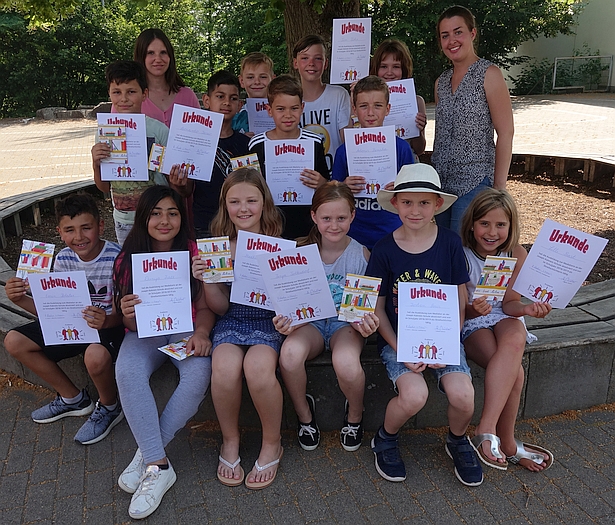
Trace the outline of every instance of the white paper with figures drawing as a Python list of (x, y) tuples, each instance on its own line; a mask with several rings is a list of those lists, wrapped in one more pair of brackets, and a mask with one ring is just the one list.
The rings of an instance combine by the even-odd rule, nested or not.
[(188, 178), (204, 181), (210, 181), (214, 164), (221, 129), (224, 118), (222, 114), (180, 105), (174, 105), (167, 144), (162, 162), (162, 173), (169, 174), (173, 165), (179, 165), (181, 169), (186, 171)]
[(317, 245), (313, 244), (302, 247), (269, 254), (261, 254), (257, 258), (267, 291), (272, 300), (276, 314), (281, 314), (292, 319), (291, 326), (299, 325), (318, 320), (337, 316), (336, 310)]
[(418, 111), (418, 107), (414, 79), (405, 79), (401, 80), (386, 82), (389, 89), (389, 96), (390, 110), (389, 115), (384, 118), (384, 125), (394, 125), (397, 136), (405, 140), (419, 136), (420, 132), (415, 121)]
[(273, 311), (273, 304), (263, 279), (257, 257), (260, 253), (276, 253), (282, 250), (296, 247), (296, 242), (289, 240), (257, 234), (240, 230), (237, 237), (234, 267), (234, 281), (231, 288), (230, 298), (231, 302)]
[(266, 181), (276, 205), (310, 205), (315, 190), (301, 183), (300, 174), (305, 169), (314, 169), (314, 142), (310, 140), (269, 140), (265, 140), (265, 159)]
[(139, 296), (141, 303), (135, 305), (137, 332), (139, 338), (193, 331), (192, 308), (190, 284), (191, 267), (190, 262), (190, 256), (188, 251), (175, 251), (138, 254), (132, 254), (133, 293)]
[(139, 114), (99, 113), (97, 119), (99, 126), (97, 141), (101, 131), (100, 126), (118, 126), (118, 130), (125, 130), (127, 160), (116, 159), (112, 162), (101, 162), (100, 166), (101, 174), (101, 181), (149, 181), (148, 164), (148, 153), (145, 115)]
[(565, 308), (581, 286), (602, 253), (608, 241), (602, 238), (569, 227), (546, 218), (524, 263), (517, 276), (512, 289), (534, 302), (550, 303), (553, 308)]
[(366, 185), (360, 193), (354, 193), (355, 197), (363, 197), (376, 199), (378, 191), (388, 183), (394, 181), (397, 173), (396, 140), (393, 125), (373, 128), (356, 128), (344, 129), (345, 141), (348, 169), (348, 174), (354, 176), (363, 176), (366, 180)]
[(29, 282), (44, 340), (46, 345), (94, 343), (100, 342), (98, 331), (88, 326), (83, 316), (83, 310), (92, 304), (86, 276), (84, 271), (70, 271), (68, 272), (55, 272), (48, 274), (35, 273), (29, 275)]
[(272, 117), (268, 114), (268, 99), (264, 98), (246, 98), (246, 110), (248, 114), (249, 130), (256, 134), (262, 133), (271, 130), (275, 128), (275, 124)]
[(458, 365), (460, 361), (460, 330), (458, 288), (454, 285), (431, 284), (412, 282), (400, 283), (398, 289), (398, 322), (397, 345), (397, 361), (402, 362), (453, 365)]
[(346, 19), (333, 19), (330, 84), (349, 84), (369, 75), (371, 44), (371, 18), (350, 18)]

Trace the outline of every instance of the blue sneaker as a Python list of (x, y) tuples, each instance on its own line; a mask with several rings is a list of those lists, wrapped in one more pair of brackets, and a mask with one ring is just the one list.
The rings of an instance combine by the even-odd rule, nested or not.
[(98, 401), (95, 410), (74, 437), (75, 441), (84, 445), (94, 444), (100, 441), (106, 437), (114, 426), (118, 424), (124, 417), (119, 400), (114, 410), (110, 411)]
[(379, 474), (385, 479), (392, 482), (400, 482), (406, 480), (406, 472), (405, 465), (401, 457), (399, 449), (397, 436), (392, 439), (385, 439), (380, 436), (380, 429), (371, 441), (371, 448), (375, 455), (375, 467)]
[(48, 404), (32, 412), (31, 416), (34, 422), (41, 423), (50, 423), (69, 416), (82, 416), (91, 414), (94, 409), (94, 404), (85, 389), (81, 391), (83, 395), (81, 402), (70, 404), (65, 403), (60, 395)]
[(455, 467), (454, 471), (456, 476), (464, 485), (471, 486), (479, 486), (483, 481), (483, 474), (481, 466), (475, 451), (465, 435), (462, 439), (454, 441), (447, 439), (445, 449), (448, 455), (453, 459)]

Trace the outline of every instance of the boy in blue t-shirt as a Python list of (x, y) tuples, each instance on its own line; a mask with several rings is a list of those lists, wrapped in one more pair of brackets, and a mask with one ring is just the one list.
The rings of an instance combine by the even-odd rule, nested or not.
[[(38, 423), (49, 423), (68, 416), (91, 415), (75, 436), (75, 441), (85, 445), (95, 443), (103, 439), (124, 416), (118, 398), (114, 375), (114, 363), (124, 336), (121, 314), (117, 313), (113, 305), (113, 287), (112, 276), (115, 259), (121, 248), (115, 243), (101, 239), (99, 235), (104, 225), (93, 197), (86, 194), (75, 194), (62, 199), (56, 206), (59, 235), (67, 246), (55, 258), (54, 271), (85, 271), (92, 302), (82, 313), (89, 326), (99, 331), (101, 343), (54, 345), (45, 345), (39, 321), (34, 321), (10, 331), (5, 337), (4, 344), (7, 352), (53, 387), (59, 393), (52, 402), (32, 412), (32, 419)], [(83, 353), (85, 366), (98, 391), (99, 400), (95, 405), (84, 388), (80, 391), (57, 364), (61, 360), (75, 356)], [(37, 313), (33, 299), (26, 294), (26, 281), (17, 277), (8, 279), (5, 289), (8, 299), (33, 315)]]
[(381, 278), (382, 282), (375, 312), (380, 320), (378, 348), (389, 377), (395, 385), (398, 395), (388, 403), (383, 424), (372, 440), (376, 469), (388, 481), (403, 481), (406, 477), (405, 466), (399, 452), (398, 432), (409, 419), (421, 410), (427, 401), (428, 389), (421, 372), (430, 367), (438, 381), (439, 388), (448, 396), (449, 431), (444, 449), (454, 462), (456, 476), (464, 485), (479, 486), (483, 480), (482, 470), (475, 451), (465, 434), (474, 411), (474, 391), (463, 348), (460, 341), (460, 364), (455, 366), (434, 364), (397, 362), (398, 294), (398, 283), (408, 281), (457, 285), (459, 293), (460, 329), (463, 323), (467, 299), (465, 283), (469, 280), (460, 237), (450, 230), (437, 226), (433, 220), (434, 215), (450, 207), (457, 197), (442, 192), (438, 175), (430, 165), (414, 164), (401, 167), (392, 190), (381, 190), (378, 194), (378, 203), (385, 209), (398, 213), (403, 224), (376, 244), (366, 271), (367, 275)]
[[(355, 198), (356, 212), (355, 218), (351, 225), (348, 235), (356, 240), (361, 244), (372, 250), (377, 241), (397, 228), (402, 224), (397, 213), (392, 213), (381, 208), (376, 199), (365, 197)], [(358, 120), (361, 128), (381, 127), (390, 110), (389, 97), (389, 89), (384, 79), (374, 76), (368, 76), (357, 82), (353, 91), (353, 102)], [(332, 173), (332, 179), (345, 182), (354, 193), (359, 193), (365, 188), (366, 178), (349, 174), (346, 151), (346, 145), (342, 143), (336, 151)], [(396, 136), (397, 171), (403, 166), (414, 162), (412, 152), (408, 143)]]

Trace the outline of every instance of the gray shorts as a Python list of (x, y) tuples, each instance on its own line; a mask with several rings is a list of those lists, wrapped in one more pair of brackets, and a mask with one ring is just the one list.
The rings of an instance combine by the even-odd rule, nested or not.
[[(397, 362), (397, 352), (389, 345), (387, 345), (380, 350), (380, 355), (387, 372), (389, 378), (397, 389), (396, 383), (398, 378), (404, 374), (409, 373), (415, 373), (404, 365), (404, 362)], [(465, 351), (462, 343), (460, 343), (460, 365), (448, 365), (443, 368), (430, 369), (437, 381), (439, 390), (444, 393), (441, 383), (442, 377), (450, 373), (463, 373), (467, 375), (471, 378), (471, 372), (466, 360)]]

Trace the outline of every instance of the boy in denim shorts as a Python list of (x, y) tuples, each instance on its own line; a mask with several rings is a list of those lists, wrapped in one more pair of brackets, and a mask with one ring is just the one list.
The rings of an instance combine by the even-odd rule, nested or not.
[(398, 282), (421, 282), (458, 285), (460, 320), (463, 325), (466, 296), (465, 283), (469, 280), (460, 238), (450, 230), (436, 225), (434, 215), (445, 210), (455, 201), (456, 197), (442, 192), (438, 173), (430, 166), (422, 163), (402, 166), (396, 178), (393, 191), (381, 190), (378, 194), (378, 202), (383, 209), (399, 214), (402, 225), (375, 245), (367, 270), (367, 275), (383, 278), (375, 313), (380, 320), (378, 348), (389, 377), (393, 382), (398, 393), (387, 405), (384, 422), (371, 442), (377, 471), (385, 479), (396, 482), (406, 480), (405, 466), (400, 454), (398, 443), (398, 432), (406, 422), (423, 408), (428, 398), (428, 388), (421, 372), (430, 367), (438, 381), (439, 388), (448, 396), (449, 431), (444, 449), (454, 462), (456, 476), (464, 485), (479, 486), (483, 480), (482, 470), (475, 452), (465, 434), (474, 411), (474, 391), (463, 348), (460, 343), (460, 364), (456, 366), (397, 362)]

